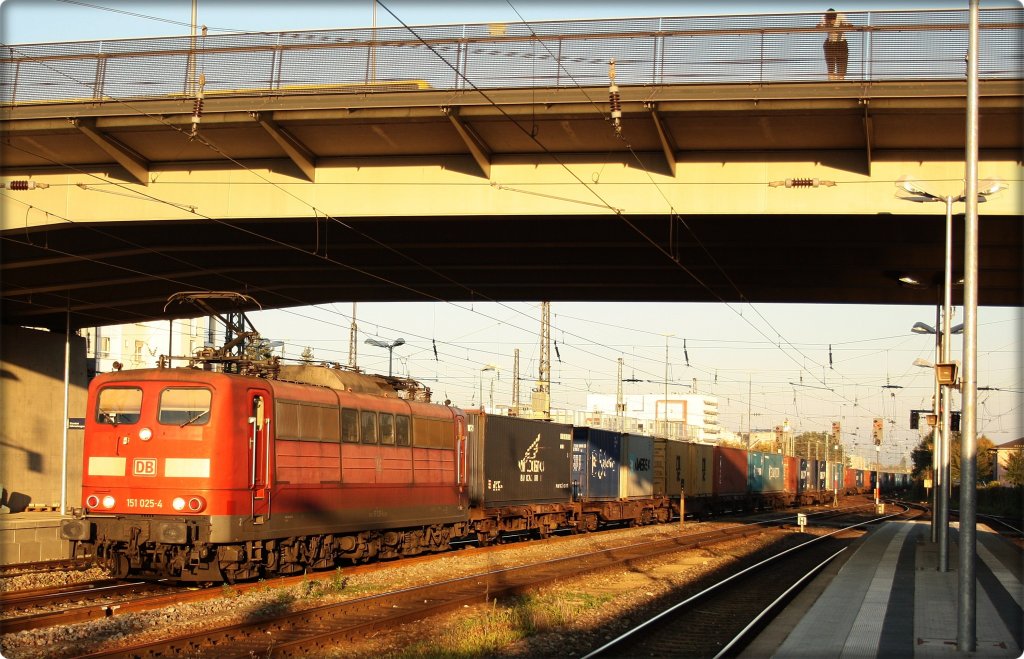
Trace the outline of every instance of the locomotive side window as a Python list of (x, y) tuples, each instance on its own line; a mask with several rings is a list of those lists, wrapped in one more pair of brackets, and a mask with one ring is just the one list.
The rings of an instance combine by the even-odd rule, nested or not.
[(379, 426), (380, 444), (394, 445), (396, 440), (395, 441), (394, 415), (391, 414), (379, 413)]
[(139, 421), (142, 401), (142, 390), (138, 388), (107, 388), (100, 391), (97, 404), (96, 419), (97, 423), (116, 425), (124, 423), (135, 423)]
[(410, 429), (410, 417), (402, 415), (398, 415), (395, 419), (396, 442), (398, 446), (411, 446)]
[(348, 408), (343, 408), (341, 412), (341, 435), (342, 441), (346, 442), (355, 443), (359, 441), (359, 411)]
[(371, 444), (377, 443), (376, 413), (371, 411), (363, 411), (360, 416), (361, 434), (361, 439), (362, 443)]
[(323, 441), (338, 442), (340, 437), (339, 422), (339, 409), (333, 406), (312, 404), (277, 400), (277, 436), (286, 439), (294, 439), (312, 441)]
[(454, 449), (454, 425), (452, 421), (414, 417), (413, 421), (414, 431), (414, 443), (415, 447)]
[(159, 399), (158, 422), (162, 424), (175, 425), (182, 427), (189, 425), (203, 425), (209, 422), (212, 395), (209, 390), (198, 388), (169, 388), (162, 391)]

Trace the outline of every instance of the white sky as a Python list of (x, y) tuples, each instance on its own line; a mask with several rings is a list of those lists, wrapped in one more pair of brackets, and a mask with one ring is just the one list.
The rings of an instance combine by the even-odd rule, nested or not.
[[(586, 392), (615, 394), (616, 358), (624, 358), (624, 377), (646, 381), (624, 384), (625, 394), (663, 393), (666, 333), (675, 334), (668, 340), (670, 392), (688, 393), (696, 379), (696, 391), (719, 396), (721, 425), (733, 431), (772, 427), (787, 421), (798, 431), (826, 431), (833, 420), (842, 420), (844, 441), (853, 452), (871, 458), (875, 452), (870, 444), (871, 417), (883, 416), (896, 422), (887, 426), (882, 460), (895, 463), (919, 441), (918, 431), (908, 430), (909, 410), (931, 407), (932, 371), (910, 365), (918, 357), (934, 361), (934, 338), (908, 332), (916, 320), (935, 325), (934, 306), (774, 305), (552, 303), (552, 332), (559, 354), (552, 350), (552, 395), (554, 408), (583, 407)], [(395, 350), (394, 372), (423, 380), (437, 396), (467, 407), (488, 398), (493, 375), (495, 404), (507, 404), (511, 398), (512, 350), (519, 347), (521, 378), (537, 377), (539, 303), (477, 303), (359, 304), (359, 366), (387, 373), (387, 351), (362, 343), (369, 335), (387, 340), (402, 337), (408, 342)], [(117, 2), (106, 0), (8, 0), (0, 6), (0, 35), (4, 44), (188, 34), (191, 8), (190, 0)], [(638, 3), (513, 1), (475, 0), (440, 2), (386, 0), (386, 5), (408, 25), (468, 22), (506, 22), (535, 20), (693, 14), (778, 12), (822, 12), (828, 2), (644, 2)], [(999, 443), (1024, 435), (1021, 403), (1023, 318), (1021, 309), (980, 308), (978, 385), (1004, 391), (979, 391), (979, 432)], [(198, 22), (214, 30), (267, 31), (370, 26), (373, 21), (372, 2), (198, 0)], [(286, 341), (286, 356), (297, 357), (309, 345), (318, 359), (347, 363), (351, 303), (341, 302), (333, 305), (253, 314), (252, 321), (266, 338)], [(926, 2), (851, 2), (831, 4), (841, 10), (966, 8), (967, 2), (932, 1)], [(378, 26), (397, 24), (380, 6), (375, 17)], [(521, 398), (528, 401), (532, 382), (522, 381)], [(954, 338), (954, 357), (959, 359), (960, 341)], [(983, 2), (982, 6), (1007, 6), (1008, 2)], [(480, 371), (486, 365), (496, 365), (499, 371)], [(747, 417), (748, 397), (753, 419)]]

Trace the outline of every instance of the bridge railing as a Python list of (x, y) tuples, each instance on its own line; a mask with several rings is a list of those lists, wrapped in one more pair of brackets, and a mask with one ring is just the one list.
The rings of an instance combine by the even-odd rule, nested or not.
[[(202, 75), (205, 94), (275, 95), (469, 89), (607, 87), (610, 60), (615, 58), (618, 85), (759, 84), (828, 80), (822, 45), (826, 35), (819, 12), (786, 14), (649, 18), (449, 25), (245, 33), (139, 39), (4, 45), (0, 64), (0, 103), (7, 104), (192, 96)], [(964, 79), (968, 15), (966, 10), (845, 12), (849, 60), (844, 80), (865, 82)], [(979, 75), (984, 79), (1023, 79), (1024, 9), (1016, 8), (980, 10)]]

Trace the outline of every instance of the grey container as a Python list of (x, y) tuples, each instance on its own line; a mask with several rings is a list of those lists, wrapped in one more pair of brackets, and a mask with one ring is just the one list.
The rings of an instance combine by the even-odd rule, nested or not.
[(572, 446), (572, 426), (524, 418), (473, 413), (469, 415), (469, 435), (467, 461), (467, 476), (471, 506), (486, 508), (532, 504), (555, 503), (569, 503), (571, 499), (570, 461)]
[[(624, 434), (623, 439), (623, 461), (624, 473), (621, 484), (620, 494), (621, 498), (636, 499), (644, 499), (651, 498), (654, 493), (654, 441), (653, 437), (631, 434)], [(664, 472), (662, 467), (658, 472)]]

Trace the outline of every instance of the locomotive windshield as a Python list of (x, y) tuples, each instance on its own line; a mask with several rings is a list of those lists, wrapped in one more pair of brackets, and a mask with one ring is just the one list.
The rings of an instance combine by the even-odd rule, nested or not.
[(209, 390), (201, 388), (167, 388), (161, 392), (158, 415), (158, 420), (160, 424), (177, 425), (183, 427), (190, 424), (201, 425), (208, 422), (212, 395)]
[(96, 419), (97, 423), (116, 425), (124, 423), (137, 423), (140, 417), (142, 398), (142, 390), (138, 388), (107, 388), (100, 391), (97, 404)]

